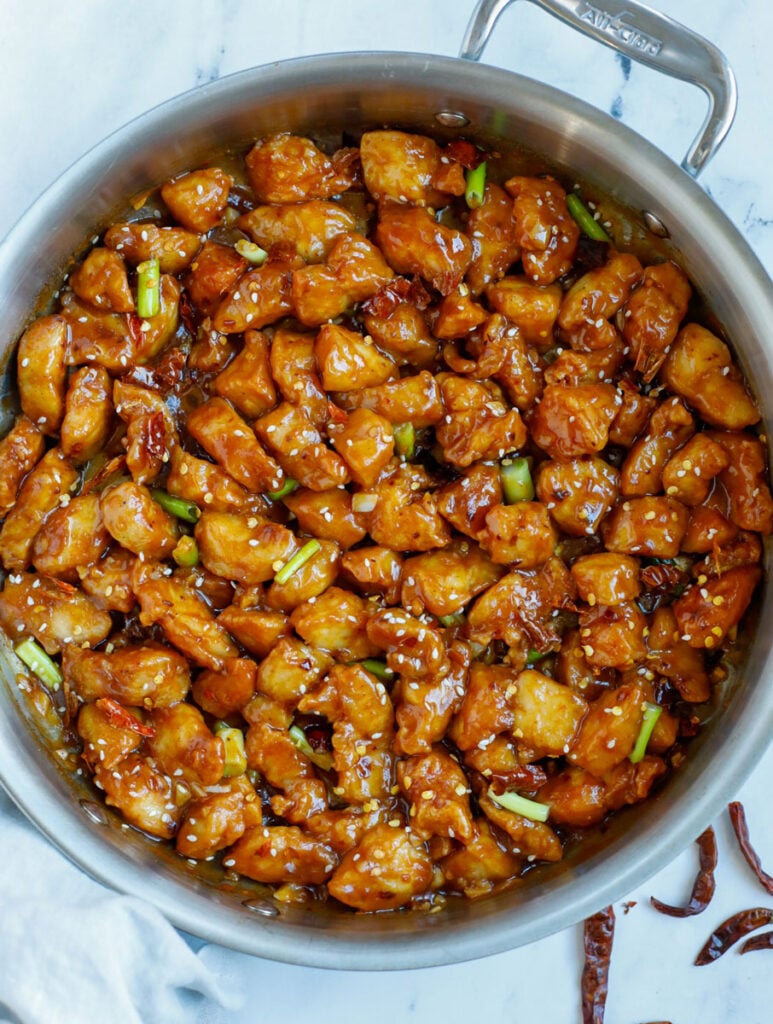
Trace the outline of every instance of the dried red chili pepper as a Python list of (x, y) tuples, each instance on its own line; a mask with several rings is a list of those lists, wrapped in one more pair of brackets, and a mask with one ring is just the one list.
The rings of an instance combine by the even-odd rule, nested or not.
[(721, 956), (733, 945), (749, 933), (773, 922), (773, 909), (757, 907), (737, 913), (725, 921), (711, 934), (694, 961), (695, 965), (700, 966), (713, 962)]
[(127, 324), (130, 335), (134, 343), (138, 346), (143, 342), (143, 334), (141, 328), (142, 321), (136, 313), (129, 313), (127, 316)]
[(715, 835), (711, 826), (701, 834), (696, 841), (699, 848), (699, 870), (694, 883), (689, 903), (684, 907), (677, 907), (663, 903), (654, 897), (650, 897), (653, 907), (660, 913), (679, 918), (689, 917), (703, 912), (709, 904), (715, 892), (715, 882), (714, 873), (717, 863), (717, 847)]
[(445, 148), (445, 155), (457, 162), (467, 169), (473, 169), (479, 165), (485, 158), (485, 154), (478, 149), (475, 145), (466, 140), (452, 140)]
[(752, 937), (744, 943), (740, 950), (740, 954), (745, 954), (749, 952), (765, 949), (773, 949), (773, 932), (766, 932)]
[(773, 895), (773, 877), (764, 871), (759, 857), (751, 844), (745, 812), (742, 803), (736, 801), (728, 804), (728, 811), (741, 851), (749, 865), (762, 885), (770, 895)]
[(585, 962), (582, 975), (582, 1014), (583, 1024), (603, 1024), (608, 986), (608, 980), (614, 933), (615, 919), (614, 909), (611, 905), (587, 919), (584, 923), (584, 940)]
[(645, 566), (641, 571), (640, 576), (642, 584), (649, 589), (671, 590), (690, 577), (673, 564), (659, 563)]
[(426, 309), (431, 300), (431, 296), (419, 278), (415, 277), (411, 280), (399, 277), (383, 285), (373, 297), (362, 303), (361, 309), (364, 314), (387, 318), (403, 300), (413, 304), (420, 310)]
[(143, 737), (150, 738), (155, 736), (155, 729), (139, 721), (129, 710), (111, 697), (98, 698), (95, 703), (98, 708), (103, 711), (111, 724), (116, 727), (130, 730)]
[(145, 428), (142, 441), (146, 456), (150, 459), (161, 459), (166, 451), (166, 424), (163, 412), (150, 413), (145, 422)]
[(527, 765), (519, 765), (505, 769), (492, 769), (490, 774), (486, 777), (496, 793), (503, 792), (507, 789), (513, 789), (529, 791), (536, 790), (547, 781), (547, 774), (539, 765), (529, 764)]

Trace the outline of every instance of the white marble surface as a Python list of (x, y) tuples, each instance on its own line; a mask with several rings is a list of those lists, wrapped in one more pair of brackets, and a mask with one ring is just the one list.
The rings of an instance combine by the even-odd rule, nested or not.
[[(456, 54), (469, 13), (466, 0), (280, 0), (178, 0), (117, 3), (101, 0), (2, 0), (0, 42), (0, 234), (57, 174), (100, 138), (152, 105), (189, 88), (252, 65), (319, 52), (377, 48)], [(209, 1024), (294, 1024), (314, 1018), (317, 1024), (384, 1024), (403, 1021), (460, 1023), (474, 1017), (495, 1024), (533, 1020), (554, 1024), (579, 1020), (580, 928), (575, 928), (526, 948), (470, 964), (413, 972), (354, 975), (278, 965), (207, 946), (198, 956), (219, 973), (242, 1003), (240, 1012), (191, 1003), (189, 1020)], [(763, 1024), (770, 1020), (770, 954), (728, 955), (718, 963), (698, 970), (690, 963), (708, 931), (728, 914), (769, 900), (745, 868), (724, 817), (717, 822), (720, 850), (717, 897), (706, 915), (681, 922), (659, 916), (648, 906), (651, 892), (675, 903), (685, 899), (696, 862), (692, 849), (628, 898), (638, 903), (625, 915), (620, 905), (607, 1016), (608, 1024), (641, 1024), (645, 1021)], [(732, 134), (702, 179), (704, 185), (773, 272), (773, 142), (770, 134), (773, 75), (769, 46), (773, 14), (767, 0), (659, 0), (660, 8), (717, 42), (730, 58), (739, 80), (740, 108)], [(528, 4), (507, 11), (486, 57), (490, 62), (532, 75), (612, 111), (679, 160), (702, 117), (705, 102), (696, 90), (635, 66), (627, 79), (615, 55), (584, 41)], [(739, 795), (746, 802), (756, 844), (773, 868), (773, 823), (769, 799), (773, 752), (769, 752)]]

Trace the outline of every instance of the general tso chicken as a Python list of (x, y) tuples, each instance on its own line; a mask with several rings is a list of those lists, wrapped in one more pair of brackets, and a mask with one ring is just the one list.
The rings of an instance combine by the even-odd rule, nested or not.
[(334, 153), (291, 133), (261, 138), (246, 155), (179, 175), (136, 201), (74, 260), (48, 313), (31, 322), (17, 346), (19, 416), (0, 446), (0, 555), (5, 570), (0, 621), (19, 658), (18, 685), (48, 692), (79, 752), (80, 768), (127, 825), (173, 844), (181, 857), (268, 885), (282, 902), (331, 899), (362, 912), (439, 905), (453, 896), (478, 898), (512, 885), (538, 862), (554, 862), (611, 813), (647, 797), (689, 753), (689, 741), (739, 647), (738, 628), (761, 580), (762, 539), (773, 529), (773, 511), (759, 411), (727, 343), (701, 312), (685, 274), (671, 261), (647, 264), (616, 246), (591, 197), (549, 175), (509, 175), (499, 154), (394, 130), (374, 130)]

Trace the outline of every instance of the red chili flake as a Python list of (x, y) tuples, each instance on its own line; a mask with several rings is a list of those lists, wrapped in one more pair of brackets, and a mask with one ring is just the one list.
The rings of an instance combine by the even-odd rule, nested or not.
[(711, 934), (694, 961), (695, 965), (700, 966), (713, 962), (720, 957), (733, 945), (748, 934), (773, 922), (773, 910), (761, 907), (756, 907), (737, 913), (725, 921)]
[(739, 952), (742, 954), (765, 949), (773, 949), (773, 932), (765, 932), (749, 939), (744, 943)]
[(728, 804), (728, 812), (742, 853), (761, 884), (769, 894), (773, 896), (773, 877), (764, 871), (759, 857), (751, 844), (744, 808), (742, 803), (736, 801)]
[(469, 141), (458, 139), (448, 143), (444, 150), (444, 155), (468, 169), (473, 169), (483, 162), (486, 158), (485, 154)]
[(614, 933), (615, 919), (614, 908), (610, 906), (586, 919), (584, 926), (584, 941), (585, 963), (582, 975), (582, 1014), (583, 1024), (603, 1024), (608, 986), (608, 980)]
[(654, 897), (650, 897), (653, 907), (661, 913), (674, 917), (682, 918), (696, 915), (703, 912), (709, 904), (715, 892), (715, 882), (714, 873), (717, 863), (717, 845), (713, 828), (709, 826), (696, 841), (699, 848), (699, 870), (694, 883), (690, 900), (686, 907), (676, 907), (663, 903)]
[(128, 729), (144, 737), (154, 737), (155, 729), (140, 722), (128, 709), (112, 698), (106, 697), (97, 699), (95, 703), (105, 714), (111, 725), (121, 728)]
[(628, 901), (623, 904), (623, 909), (625, 914), (627, 915), (633, 907), (637, 906), (637, 901)]

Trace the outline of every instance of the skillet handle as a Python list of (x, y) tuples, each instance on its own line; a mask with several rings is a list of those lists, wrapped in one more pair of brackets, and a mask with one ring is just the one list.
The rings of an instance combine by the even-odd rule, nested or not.
[[(724, 55), (709, 41), (682, 25), (634, 0), (530, 0), (571, 27), (628, 57), (669, 75), (700, 87), (708, 97), (709, 109), (705, 121), (680, 166), (695, 179), (715, 154), (731, 127), (736, 112), (737, 96), (735, 76)], [(460, 52), (462, 58), (479, 61), (499, 15), (514, 0), (479, 0), (468, 25)]]

